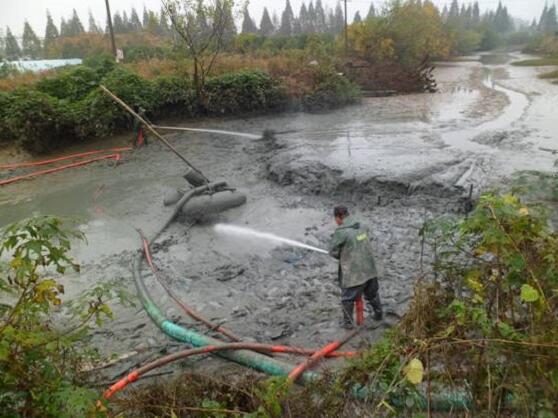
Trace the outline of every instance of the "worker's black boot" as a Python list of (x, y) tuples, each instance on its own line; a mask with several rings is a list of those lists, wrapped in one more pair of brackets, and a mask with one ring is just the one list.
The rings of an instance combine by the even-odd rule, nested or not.
[(354, 328), (353, 314), (354, 308), (354, 304), (353, 300), (348, 302), (342, 302), (343, 318), (342, 324), (343, 328), (347, 329), (349, 330)]

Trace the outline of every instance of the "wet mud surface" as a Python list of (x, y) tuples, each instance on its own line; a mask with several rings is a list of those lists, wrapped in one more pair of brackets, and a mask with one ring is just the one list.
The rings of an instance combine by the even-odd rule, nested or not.
[[(324, 247), (334, 228), (330, 208), (342, 202), (372, 231), (374, 247), (383, 272), (379, 285), (387, 320), (365, 331), (349, 345), (357, 349), (374, 341), (403, 314), (411, 298), (412, 285), (420, 273), (421, 249), (418, 231), (425, 220), (447, 213), (462, 213), (467, 204), (471, 185), (474, 197), (486, 189), (504, 184), (515, 170), (552, 170), (555, 156), (539, 148), (558, 148), (558, 133), (553, 111), (558, 105), (558, 87), (536, 78), (537, 69), (507, 65), (512, 57), (485, 58), (480, 62), (441, 63), (436, 71), (440, 93), (364, 99), (361, 104), (324, 114), (285, 114), (245, 119), (209, 120), (195, 126), (260, 134), (266, 129), (295, 131), (269, 139), (255, 140), (209, 134), (169, 134), (167, 138), (212, 180), (225, 180), (249, 197), (246, 205), (193, 223), (183, 217), (171, 225), (153, 248), (155, 262), (173, 291), (186, 303), (247, 340), (313, 347), (321, 346), (340, 336), (340, 294), (336, 281), (337, 263), (323, 254), (235, 239), (215, 233), (212, 226), (218, 222), (245, 226)], [(76, 247), (75, 256), (82, 264), (81, 275), (64, 279), (68, 297), (77, 296), (96, 282), (115, 279), (134, 294), (130, 263), (140, 244), (137, 227), (150, 237), (173, 209), (163, 206), (163, 198), (175, 189), (187, 186), (181, 176), (187, 171), (180, 161), (160, 144), (152, 143), (146, 148), (128, 155), (118, 168), (108, 161), (0, 189), (2, 224), (36, 212), (76, 217), (89, 242)], [(142, 353), (111, 369), (112, 376), (161, 352), (176, 350), (176, 343), (161, 333), (138, 304), (135, 308), (114, 307), (115, 318), (91, 338), (104, 354), (138, 351)], [(149, 289), (164, 313), (174, 321), (207, 332), (180, 313), (144, 265), (144, 277)], [(171, 369), (194, 368), (234, 373), (235, 367), (220, 360), (206, 358), (182, 362)], [(81, 147), (78, 151), (124, 144), (123, 137)], [(430, 254), (424, 254), (422, 261), (427, 265)]]

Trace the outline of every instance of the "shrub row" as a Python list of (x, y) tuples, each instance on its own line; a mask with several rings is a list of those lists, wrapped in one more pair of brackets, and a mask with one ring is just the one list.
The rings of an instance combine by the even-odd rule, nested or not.
[[(31, 153), (43, 153), (66, 144), (91, 137), (111, 135), (130, 127), (132, 121), (129, 115), (99, 89), (98, 85), (103, 84), (131, 106), (144, 108), (150, 117), (177, 115), (188, 117), (217, 114), (230, 115), (251, 112), (260, 112), (285, 108), (290, 102), (281, 82), (264, 72), (257, 70), (246, 70), (219, 76), (207, 80), (203, 97), (200, 104), (190, 78), (178, 75), (161, 76), (150, 81), (125, 68), (115, 66), (111, 61), (101, 59), (56, 72), (55, 76), (43, 79), (32, 86), (20, 87), (10, 93), (0, 92), (0, 140), (12, 140)], [(335, 75), (320, 81), (313, 96), (302, 102), (306, 109), (333, 107), (353, 101), (356, 94), (352, 85), (341, 76)]]

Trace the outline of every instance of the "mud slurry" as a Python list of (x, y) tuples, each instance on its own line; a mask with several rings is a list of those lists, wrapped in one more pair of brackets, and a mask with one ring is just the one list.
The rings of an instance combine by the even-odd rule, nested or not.
[[(432, 256), (422, 252), (418, 232), (424, 221), (443, 214), (462, 213), (469, 203), (468, 194), (472, 184), (474, 197), (489, 187), (501, 185), (514, 170), (537, 168), (551, 171), (553, 156), (538, 149), (541, 144), (550, 148), (557, 139), (548, 105), (558, 105), (558, 86), (539, 83), (534, 69), (487, 63), (464, 62), (440, 65), (436, 73), (441, 93), (365, 99), (361, 104), (326, 114), (294, 114), (200, 122), (199, 126), (255, 133), (268, 129), (295, 132), (259, 140), (196, 134), (168, 135), (169, 140), (212, 180), (225, 179), (249, 197), (246, 205), (192, 224), (190, 219), (181, 218), (170, 226), (153, 248), (154, 261), (173, 291), (189, 305), (248, 340), (317, 347), (339, 337), (340, 294), (336, 281), (337, 264), (330, 257), (298, 249), (272, 247), (260, 242), (238, 241), (215, 234), (212, 227), (217, 222), (246, 226), (324, 247), (334, 228), (330, 208), (342, 202), (371, 230), (377, 258), (383, 268), (380, 284), (387, 321), (356, 338), (349, 347), (358, 348), (373, 342), (404, 313), (422, 262), (426, 267)], [(82, 275), (67, 280), (68, 297), (75, 296), (98, 281), (116, 278), (134, 294), (130, 263), (140, 244), (135, 228), (140, 228), (150, 237), (173, 209), (162, 206), (167, 191), (184, 186), (182, 162), (157, 143), (132, 154), (116, 170), (106, 163), (73, 172), (71, 177), (58, 174), (21, 185), (17, 199), (3, 196), (1, 211), (14, 219), (36, 209), (82, 216), (81, 228), (88, 235), (89, 245), (77, 247), (76, 254), (83, 264)], [(173, 349), (175, 343), (158, 331), (139, 305), (134, 308), (115, 307), (115, 320), (94, 335), (92, 341), (105, 353), (143, 352), (111, 370), (112, 376), (162, 351)], [(208, 332), (183, 315), (144, 266), (145, 280), (155, 301), (173, 321)], [(233, 366), (216, 359), (181, 363), (184, 367), (208, 370), (238, 370)], [(527, 80), (528, 87), (522, 90), (521, 80)]]

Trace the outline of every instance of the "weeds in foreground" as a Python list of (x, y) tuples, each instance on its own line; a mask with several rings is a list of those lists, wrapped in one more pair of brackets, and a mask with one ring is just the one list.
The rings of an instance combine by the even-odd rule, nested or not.
[(174, 382), (138, 389), (117, 401), (118, 407), (137, 417), (220, 416), (281, 417), (302, 416), (308, 417), (429, 416), (436, 414), (479, 416), (520, 416), (555, 417), (558, 410), (558, 235), (549, 229), (545, 211), (540, 206), (523, 204), (515, 195), (483, 195), (475, 210), (465, 219), (441, 219), (425, 225), (421, 233), (437, 254), (433, 269), (418, 280), (415, 287), (415, 298), (402, 322), (386, 334), (383, 339), (335, 375), (328, 375), (305, 387), (286, 387), (283, 380), (258, 381), (242, 380), (233, 384), (199, 376), (184, 376)]

